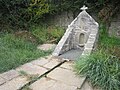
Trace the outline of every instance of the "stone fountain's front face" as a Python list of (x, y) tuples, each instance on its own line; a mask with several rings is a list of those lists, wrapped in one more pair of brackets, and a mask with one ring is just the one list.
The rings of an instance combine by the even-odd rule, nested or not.
[[(89, 39), (91, 35), (95, 37), (96, 39), (97, 35), (98, 27), (98, 23), (96, 22), (95, 21), (86, 11), (87, 7), (83, 6), (81, 9), (83, 10), (72, 22), (68, 27), (64, 35), (58, 44), (56, 48), (53, 53), (53, 56), (59, 56), (63, 58), (74, 60), (78, 58), (79, 56), (80, 58), (80, 55), (84, 53), (85, 49), (87, 48), (86, 45), (89, 40)], [(94, 49), (93, 48), (95, 41), (91, 43), (94, 44), (90, 46), (93, 46), (90, 48)]]

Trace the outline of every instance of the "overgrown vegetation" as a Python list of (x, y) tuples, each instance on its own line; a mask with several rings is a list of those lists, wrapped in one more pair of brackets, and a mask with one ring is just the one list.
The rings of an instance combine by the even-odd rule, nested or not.
[(0, 73), (1, 73), (8, 70), (13, 69), (19, 66), (20, 65), (21, 65), (37, 58), (50, 54), (51, 51), (46, 52), (39, 50), (37, 50), (37, 48), (38, 44), (47, 43), (58, 43), (58, 42), (64, 33), (64, 30), (62, 28), (58, 27), (53, 27), (41, 26), (37, 27), (39, 26), (35, 26), (31, 28), (30, 31), (18, 31), (14, 33), (0, 33)]
[(18, 38), (13, 34), (0, 34), (0, 73), (1, 73), (8, 70), (13, 69), (19, 66), (20, 65), (21, 65), (35, 59), (40, 57), (43, 56), (50, 54), (50, 52), (46, 52), (39, 50), (37, 50), (37, 43), (34, 43), (27, 41), (23, 38)]
[[(102, 18), (106, 20), (110, 15), (110, 17), (118, 10), (120, 9), (116, 8), (119, 6), (120, 2), (119, 0), (85, 0), (0, 0), (0, 30), (5, 30), (11, 31), (11, 28), (13, 31), (24, 30), (29, 30), (31, 25), (38, 24), (41, 22), (45, 21), (45, 17), (48, 17), (49, 15), (59, 13), (63, 11), (72, 11), (74, 15), (76, 11), (80, 11), (79, 10), (84, 4), (88, 6), (90, 11), (92, 10), (97, 11), (102, 13), (98, 14), (100, 15), (100, 18)], [(104, 8), (106, 9), (103, 9)]]
[(31, 32), (36, 38), (39, 44), (40, 43), (58, 43), (58, 42), (61, 38), (63, 35), (65, 31), (63, 28), (59, 27), (52, 26), (46, 27), (48, 26), (41, 26), (43, 27), (39, 26), (35, 26), (31, 28)]
[(103, 90), (120, 90), (120, 68), (119, 70), (120, 66), (120, 60), (116, 57), (112, 56), (105, 52), (105, 49), (103, 52), (102, 50), (97, 52), (92, 53), (89, 57), (85, 57), (81, 59), (78, 61), (77, 62), (76, 66), (76, 70), (78, 74), (81, 74), (87, 77), (90, 82), (91, 82), (93, 86), (98, 86)]
[(0, 0), (0, 22), (1, 27), (0, 29), (3, 30), (7, 30), (11, 31), (8, 29), (13, 29), (13, 31), (24, 30), (29, 30), (30, 26), (33, 24), (40, 22), (42, 20), (38, 21), (43, 15), (43, 14), (48, 13), (49, 9), (48, 3), (46, 3), (46, 0)]
[(100, 33), (98, 45), (98, 49), (95, 51), (89, 56), (82, 57), (76, 62), (75, 67), (76, 72), (80, 75), (85, 75), (92, 84), (94, 86), (98, 86), (103, 90), (120, 90), (120, 39), (115, 37), (109, 37), (109, 36), (105, 27), (102, 25), (100, 28)]
[(108, 53), (119, 58), (120, 58), (120, 38), (113, 36), (109, 36), (108, 31), (105, 26), (106, 25), (101, 24), (100, 29), (100, 33), (99, 31), (100, 35), (99, 36), (98, 49), (102, 49), (101, 48), (103, 49)]

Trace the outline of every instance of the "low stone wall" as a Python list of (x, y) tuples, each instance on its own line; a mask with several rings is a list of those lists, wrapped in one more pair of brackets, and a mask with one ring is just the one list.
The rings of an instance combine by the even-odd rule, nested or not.
[(47, 16), (47, 20), (49, 23), (50, 24), (57, 26), (62, 27), (66, 29), (69, 24), (70, 26), (70, 23), (74, 20), (73, 15), (73, 13), (69, 11), (70, 12), (65, 11), (67, 12), (62, 12), (58, 14), (56, 14), (52, 16), (52, 15), (48, 17)]
[(85, 45), (84, 51), (83, 51), (82, 55), (90, 55), (92, 51), (95, 47), (98, 40), (98, 34), (99, 36), (98, 31), (100, 29), (96, 28), (94, 29), (92, 29), (88, 39)]
[(113, 18), (110, 25), (109, 30), (109, 35), (111, 36), (115, 36), (120, 38), (120, 13), (117, 13)]

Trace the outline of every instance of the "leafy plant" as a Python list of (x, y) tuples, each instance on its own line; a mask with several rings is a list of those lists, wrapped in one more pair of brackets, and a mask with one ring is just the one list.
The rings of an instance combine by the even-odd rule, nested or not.
[(41, 44), (46, 42), (47, 40), (47, 27), (45, 26), (40, 27), (42, 26), (36, 26), (31, 28), (33, 29), (31, 31), (33, 35), (37, 38), (38, 43), (40, 43)]
[(31, 31), (32, 33), (37, 39), (40, 44), (43, 43), (58, 43), (59, 39), (60, 40), (64, 33), (64, 30), (62, 28), (53, 26), (54, 27), (50, 26), (52, 27), (42, 26), (43, 27), (39, 26), (35, 26), (37, 27), (33, 27)]
[(64, 30), (63, 28), (59, 27), (48, 27), (48, 35), (49, 37), (47, 38), (51, 39), (51, 43), (54, 43), (52, 42), (57, 43), (58, 43), (63, 35), (65, 31)]
[(42, 14), (48, 13), (49, 9), (49, 6), (47, 2), (45, 1), (47, 0), (0, 0), (0, 11), (1, 11), (0, 15), (1, 19), (0, 17), (0, 23), (2, 24), (0, 24), (2, 28), (0, 29), (3, 29), (3, 27), (9, 26), (9, 28), (11, 28), (15, 30), (29, 30), (29, 28), (32, 24), (40, 22), (41, 20), (39, 22), (39, 19), (44, 15)]
[(103, 50), (99, 50), (101, 51), (97, 51), (93, 53), (89, 56), (87, 57), (83, 57), (78, 60), (75, 65), (75, 69), (78, 74), (81, 75), (85, 75), (92, 84), (94, 86), (98, 86), (102, 88), (104, 90), (120, 90), (120, 60), (118, 58), (105, 53), (105, 51)]

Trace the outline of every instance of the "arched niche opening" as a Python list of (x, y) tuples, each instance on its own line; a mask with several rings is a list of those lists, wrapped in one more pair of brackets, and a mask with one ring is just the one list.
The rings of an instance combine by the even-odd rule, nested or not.
[(79, 38), (79, 46), (83, 47), (85, 43), (85, 34), (84, 33), (80, 33)]

